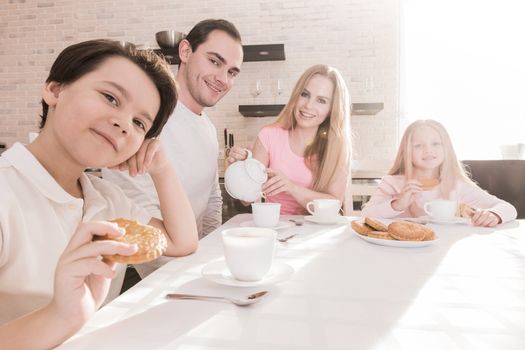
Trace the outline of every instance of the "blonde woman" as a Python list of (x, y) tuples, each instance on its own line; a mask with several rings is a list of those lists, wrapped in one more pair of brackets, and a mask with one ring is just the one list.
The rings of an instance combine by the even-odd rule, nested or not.
[(433, 120), (418, 120), (408, 126), (402, 138), (394, 164), (388, 175), (384, 177), (377, 191), (363, 209), (363, 215), (382, 218), (405, 217), (419, 217), (425, 215), (423, 208), (425, 203), (437, 199), (447, 199), (456, 200), (469, 210), (468, 215), (474, 225), (489, 227), (515, 219), (517, 215), (516, 209), (510, 204), (486, 192), (470, 180), (457, 158), (449, 136), (443, 125)]
[[(350, 137), (350, 98), (344, 81), (341, 75), (335, 68), (325, 65), (315, 65), (305, 71), (296, 84), (289, 101), (274, 123), (263, 128), (259, 133), (253, 149), (253, 156), (266, 166), (269, 178), (262, 188), (269, 202), (281, 203), (281, 214), (304, 214), (306, 205), (310, 200), (322, 198), (343, 200), (345, 190), (348, 179), (351, 148)], [(246, 158), (246, 150), (234, 147), (229, 156), (229, 163)]]

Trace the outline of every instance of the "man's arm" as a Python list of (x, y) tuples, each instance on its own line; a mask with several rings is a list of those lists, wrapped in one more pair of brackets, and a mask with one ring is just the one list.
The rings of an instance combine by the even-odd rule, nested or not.
[(222, 224), (222, 207), (223, 201), (221, 193), (217, 174), (214, 188), (211, 193), (209, 197), (207, 207), (204, 214), (203, 219), (203, 223), (201, 232), (199, 232), (199, 238), (202, 238), (217, 228)]
[(153, 182), (150, 175), (147, 173), (131, 177), (127, 171), (112, 170), (105, 168), (102, 171), (102, 177), (107, 180), (119, 186), (127, 197), (133, 200), (134, 203), (148, 211), (151, 216), (158, 218), (162, 218), (160, 208), (158, 196)]

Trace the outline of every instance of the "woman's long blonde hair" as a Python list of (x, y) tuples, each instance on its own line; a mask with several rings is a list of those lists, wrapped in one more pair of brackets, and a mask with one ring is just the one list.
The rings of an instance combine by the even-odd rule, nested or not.
[(429, 119), (427, 120), (418, 120), (409, 125), (405, 131), (401, 140), (399, 148), (393, 165), (389, 172), (390, 175), (404, 175), (407, 180), (414, 179), (414, 168), (412, 162), (412, 139), (415, 131), (424, 126), (431, 128), (439, 134), (442, 143), (444, 154), (444, 159), (439, 169), (439, 179), (441, 183), (441, 190), (443, 195), (448, 198), (451, 192), (455, 187), (458, 180), (463, 180), (467, 182), (472, 182), (466, 173), (463, 166), (458, 160), (455, 152), (453, 148), (451, 140), (446, 130), (442, 124), (434, 120)]
[(313, 190), (321, 192), (326, 192), (334, 177), (341, 172), (347, 176), (349, 172), (351, 153), (350, 122), (350, 97), (345, 82), (338, 70), (327, 65), (319, 64), (308, 68), (299, 79), (294, 88), (287, 104), (278, 116), (275, 124), (287, 130), (295, 128), (297, 123), (294, 115), (294, 111), (299, 98), (309, 80), (316, 74), (326, 77), (334, 84), (334, 89), (330, 111), (326, 119), (319, 127), (312, 143), (306, 148), (304, 157), (308, 167), (312, 170), (314, 177)]

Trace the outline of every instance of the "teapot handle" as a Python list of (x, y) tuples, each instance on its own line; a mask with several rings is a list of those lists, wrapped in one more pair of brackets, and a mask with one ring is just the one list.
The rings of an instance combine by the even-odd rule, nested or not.
[(253, 156), (251, 151), (249, 149), (245, 149), (246, 153), (247, 151), (247, 155), (245, 159), (245, 160), (251, 158), (253, 157), (251, 156)]

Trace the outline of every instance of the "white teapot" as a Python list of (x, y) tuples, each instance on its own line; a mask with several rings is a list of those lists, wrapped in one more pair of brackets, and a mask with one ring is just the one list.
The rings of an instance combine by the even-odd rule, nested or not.
[(265, 166), (259, 161), (253, 158), (251, 152), (247, 149), (248, 155), (244, 161), (238, 161), (230, 165), (226, 170), (224, 176), (225, 184), (225, 188), (231, 197), (247, 202), (253, 202), (257, 200), (263, 195), (262, 190), (262, 186), (267, 180), (267, 175)]

